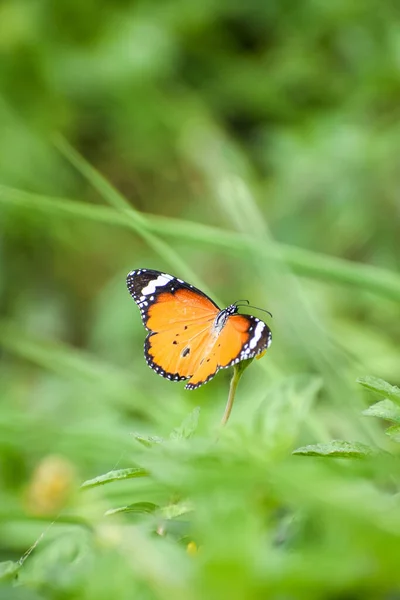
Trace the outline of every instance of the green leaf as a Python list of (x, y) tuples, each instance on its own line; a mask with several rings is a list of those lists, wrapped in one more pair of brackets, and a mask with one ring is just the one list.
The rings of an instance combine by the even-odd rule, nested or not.
[(362, 458), (368, 456), (375, 455), (378, 451), (378, 450), (362, 443), (358, 442), (348, 442), (340, 440), (335, 440), (326, 444), (318, 444), (301, 447), (293, 451), (292, 454), (298, 455), (327, 457), (340, 458)]
[(381, 379), (372, 376), (368, 376), (363, 378), (358, 378), (357, 381), (359, 383), (364, 387), (379, 394), (379, 395), (389, 399), (398, 404), (400, 404), (400, 389), (396, 386), (394, 386)]
[(149, 502), (138, 502), (126, 506), (120, 507), (106, 511), (105, 515), (110, 516), (115, 514), (126, 513), (151, 514), (160, 508), (159, 506), (153, 503)]
[(139, 467), (137, 468), (130, 468), (126, 469), (114, 470), (90, 480), (85, 481), (80, 487), (86, 489), (91, 488), (106, 484), (111, 482), (133, 478), (142, 477), (146, 476), (149, 474), (147, 470)]
[(20, 564), (15, 562), (10, 561), (0, 562), (0, 582), (9, 581), (15, 578), (18, 571), (20, 567)]
[(180, 502), (177, 504), (170, 504), (169, 506), (165, 506), (161, 510), (162, 514), (165, 519), (175, 519), (190, 512), (193, 512), (194, 509), (192, 504), (189, 502)]
[(139, 442), (144, 446), (149, 447), (151, 447), (157, 444), (160, 444), (164, 442), (164, 439), (160, 437), (156, 436), (145, 436), (141, 434), (135, 433), (133, 435), (135, 439)]
[(389, 436), (391, 440), (395, 442), (400, 443), (400, 425), (395, 425), (386, 429), (385, 434)]
[(400, 424), (400, 408), (390, 400), (386, 399), (374, 404), (362, 412), (363, 415), (377, 417)]
[(261, 403), (259, 408), (255, 414), (255, 421), (256, 431), (259, 431), (265, 444), (271, 449), (275, 456), (284, 456), (291, 451), (298, 438), (300, 430), (304, 426), (304, 421), (309, 419), (310, 410), (322, 386), (322, 378), (307, 374), (296, 374), (285, 378), (275, 385), (271, 386), (265, 398)]
[(162, 514), (166, 520), (173, 519), (193, 511), (194, 509), (193, 504), (189, 501), (184, 501), (182, 502), (176, 503), (166, 506), (161, 509)]
[(186, 417), (180, 426), (172, 431), (170, 435), (170, 440), (178, 440), (184, 438), (186, 439), (191, 437), (196, 430), (197, 429), (200, 411), (200, 407), (195, 407), (191, 413)]
[[(238, 371), (238, 373), (241, 375), (244, 371), (253, 361), (255, 357), (251, 357), (253, 358), (243, 360), (241, 361), (233, 367)], [(262, 356), (260, 355), (255, 358), (259, 358), (258, 359)]]

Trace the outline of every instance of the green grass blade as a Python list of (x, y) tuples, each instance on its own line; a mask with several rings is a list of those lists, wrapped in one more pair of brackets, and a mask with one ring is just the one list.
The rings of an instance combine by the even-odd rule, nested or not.
[(55, 146), (64, 156), (93, 186), (100, 194), (104, 198), (108, 201), (109, 204), (117, 209), (128, 209), (135, 213), (135, 217), (138, 222), (142, 219), (141, 214), (135, 210), (131, 204), (97, 171), (70, 145), (65, 138), (58, 136), (54, 139)]
[[(5, 186), (0, 186), (0, 203), (18, 206), (28, 210), (33, 210), (64, 218), (82, 218), (96, 222), (132, 230), (141, 236), (154, 233), (177, 239), (213, 246), (230, 254), (238, 255), (248, 251), (259, 256), (270, 255), (270, 244), (266, 248), (258, 241), (237, 233), (186, 221), (150, 216), (139, 223), (132, 219), (132, 210), (120, 212), (105, 206), (96, 206), (61, 198), (56, 198), (30, 193)], [(278, 244), (277, 248), (283, 261), (298, 275), (340, 284), (353, 286), (391, 300), (400, 301), (400, 277), (396, 273), (373, 266), (353, 262), (343, 259), (325, 256), (301, 248)], [(189, 273), (187, 266), (180, 259), (176, 262), (177, 257), (175, 252), (170, 253), (170, 247), (157, 238), (152, 239), (151, 246), (177, 269), (181, 266), (181, 274), (206, 291), (206, 287), (193, 272)]]
[(124, 370), (106, 363), (84, 351), (62, 344), (33, 338), (25, 334), (17, 327), (7, 321), (0, 321), (0, 347), (41, 367), (64, 376), (74, 377), (80, 380), (84, 380), (106, 386), (114, 382), (117, 386), (122, 384), (128, 388), (134, 383), (135, 378), (133, 374), (129, 374)]
[(185, 277), (201, 288), (207, 290), (206, 286), (184, 260), (182, 260), (181, 255), (174, 250), (166, 243), (154, 234), (146, 224), (146, 219), (140, 212), (136, 211), (128, 201), (91, 165), (76, 151), (64, 140), (59, 138), (57, 144), (58, 147), (62, 152), (71, 162), (75, 167), (110, 205), (123, 214), (125, 219), (129, 221), (131, 225), (139, 236), (143, 238), (152, 249), (171, 265), (171, 267), (176, 269)]
[(283, 244), (263, 245), (258, 241), (247, 236), (205, 225), (157, 216), (151, 216), (150, 223), (152, 230), (171, 238), (176, 237), (179, 231), (179, 238), (216, 246), (224, 250), (233, 251), (241, 254), (246, 251), (251, 251), (254, 256), (271, 258), (271, 248), (276, 248), (282, 260), (298, 275), (304, 276), (336, 283), (354, 286), (364, 289), (395, 301), (400, 301), (400, 278), (396, 273), (369, 265), (354, 262), (340, 258), (323, 255), (301, 248)]

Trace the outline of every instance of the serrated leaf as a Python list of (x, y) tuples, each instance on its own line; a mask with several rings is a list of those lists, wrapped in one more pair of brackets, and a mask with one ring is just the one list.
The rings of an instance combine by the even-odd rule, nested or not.
[(400, 442), (400, 425), (395, 425), (386, 429), (385, 434), (389, 436), (394, 442)]
[(3, 582), (11, 580), (15, 578), (18, 571), (20, 567), (20, 564), (15, 562), (10, 561), (0, 562), (0, 582)]
[(286, 456), (293, 448), (298, 438), (299, 433), (322, 386), (322, 379), (311, 374), (289, 376), (270, 387), (254, 416), (255, 433), (261, 437), (266, 447), (276, 456)]
[(133, 435), (138, 442), (147, 447), (151, 447), (157, 444), (160, 444), (164, 442), (164, 439), (160, 437), (156, 436), (146, 436), (141, 434), (135, 433)]
[(383, 380), (372, 376), (367, 376), (363, 378), (358, 378), (357, 381), (359, 383), (364, 387), (379, 394), (379, 395), (389, 399), (396, 403), (396, 404), (400, 404), (400, 389), (396, 386), (394, 386)]
[(151, 514), (160, 508), (159, 506), (153, 503), (149, 502), (138, 502), (126, 506), (120, 507), (106, 511), (105, 515), (110, 516), (115, 514), (126, 513)]
[(186, 417), (180, 426), (172, 431), (170, 435), (170, 440), (178, 440), (184, 438), (186, 439), (191, 437), (196, 430), (197, 429), (200, 411), (200, 407), (195, 407), (191, 413)]
[(374, 404), (362, 412), (363, 415), (377, 417), (400, 424), (400, 408), (394, 403), (391, 400), (385, 399)]
[(325, 444), (306, 445), (308, 446), (301, 447), (293, 451), (292, 454), (298, 455), (340, 458), (363, 458), (367, 456), (375, 455), (378, 451), (378, 450), (360, 442), (350, 442), (339, 440), (335, 440)]
[(192, 503), (188, 501), (184, 501), (166, 506), (161, 509), (161, 512), (165, 519), (169, 519), (168, 520), (176, 518), (187, 513), (192, 512), (194, 508)]
[(106, 484), (111, 482), (134, 478), (147, 476), (150, 473), (145, 469), (139, 467), (137, 468), (130, 468), (126, 469), (114, 470), (90, 480), (85, 481), (80, 487), (85, 489), (94, 487)]

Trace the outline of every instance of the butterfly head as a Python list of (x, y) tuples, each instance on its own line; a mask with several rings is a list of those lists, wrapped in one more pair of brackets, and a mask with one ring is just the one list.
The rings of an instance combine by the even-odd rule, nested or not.
[(217, 315), (214, 321), (214, 328), (218, 333), (222, 330), (225, 325), (227, 320), (230, 316), (235, 314), (238, 312), (238, 308), (235, 304), (231, 304), (226, 308), (220, 311)]
[(229, 316), (236, 314), (238, 311), (238, 307), (236, 303), (229, 305), (223, 312), (224, 312)]

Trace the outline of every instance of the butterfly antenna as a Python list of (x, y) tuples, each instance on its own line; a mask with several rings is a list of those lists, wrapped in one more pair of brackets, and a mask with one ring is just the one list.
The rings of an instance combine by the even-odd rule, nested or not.
[[(235, 303), (238, 307), (241, 306), (246, 306), (250, 308), (254, 308), (261, 311), (266, 313), (269, 314), (270, 317), (273, 318), (273, 316), (268, 310), (257, 307), (248, 303), (245, 305), (240, 305), (236, 303)], [(239, 300), (238, 302), (240, 302)], [(248, 302), (247, 300), (246, 302)]]
[(247, 303), (248, 306), (249, 304), (249, 300), (245, 299), (241, 299), (234, 302), (235, 305), (238, 305), (238, 303), (243, 302)]

